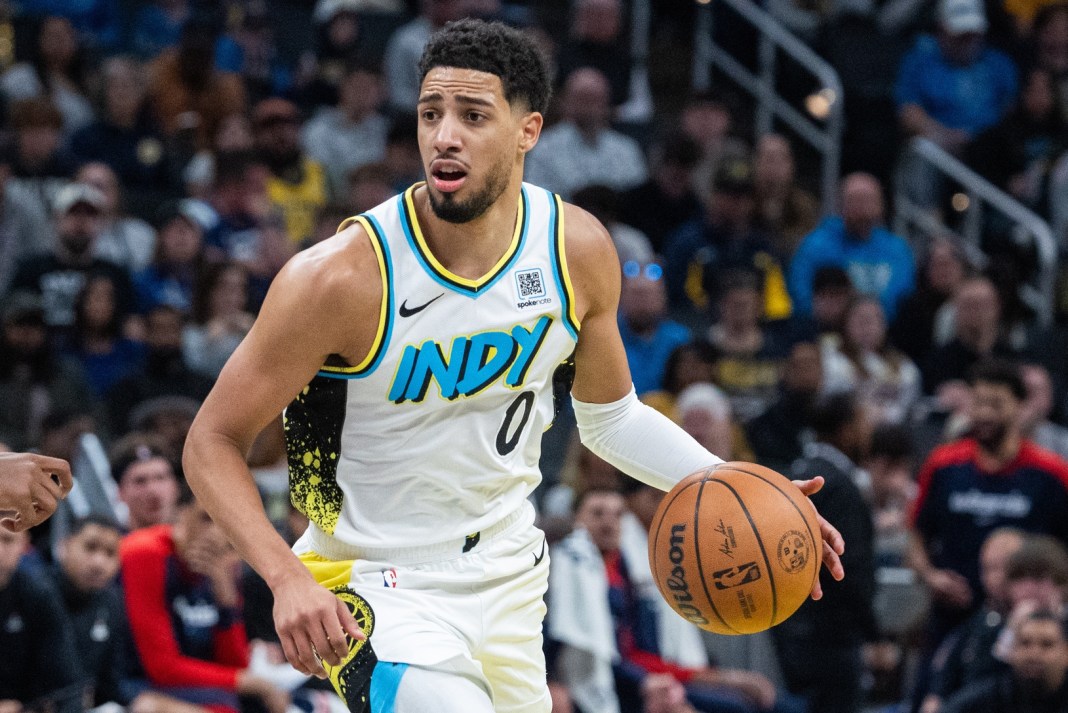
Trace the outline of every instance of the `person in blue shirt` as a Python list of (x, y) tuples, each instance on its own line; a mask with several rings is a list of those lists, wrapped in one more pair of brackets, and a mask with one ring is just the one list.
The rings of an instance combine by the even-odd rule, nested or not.
[(935, 36), (923, 35), (903, 58), (899, 70), (895, 96), (901, 126), (907, 134), (925, 136), (951, 152), (957, 153), (976, 136), (1002, 119), (1012, 106), (1018, 93), (1017, 70), (1012, 60), (999, 50), (987, 46), (984, 40), (988, 25), (982, 0), (942, 0), (939, 7), (939, 29)]
[(623, 275), (619, 315), (619, 326), (636, 391), (639, 395), (662, 388), (666, 365), (669, 355), (678, 347), (691, 341), (693, 335), (688, 327), (667, 318), (667, 294), (661, 265), (657, 263), (642, 264), (629, 259), (622, 265)]
[(915, 261), (911, 248), (904, 239), (883, 227), (884, 203), (882, 187), (873, 175), (858, 172), (846, 176), (842, 183), (840, 202), (841, 215), (828, 217), (802, 240), (789, 267), (788, 287), (795, 312), (799, 315), (809, 315), (812, 309), (813, 279), (819, 268), (829, 266), (842, 267), (847, 273), (858, 292), (878, 297), (889, 320), (893, 319), (900, 301), (913, 291), (915, 282)]

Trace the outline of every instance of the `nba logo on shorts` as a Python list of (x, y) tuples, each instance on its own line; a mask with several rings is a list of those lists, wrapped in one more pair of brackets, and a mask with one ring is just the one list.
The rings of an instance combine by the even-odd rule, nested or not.
[(384, 587), (391, 588), (396, 588), (397, 586), (398, 577), (395, 568), (386, 569), (381, 571), (384, 583)]

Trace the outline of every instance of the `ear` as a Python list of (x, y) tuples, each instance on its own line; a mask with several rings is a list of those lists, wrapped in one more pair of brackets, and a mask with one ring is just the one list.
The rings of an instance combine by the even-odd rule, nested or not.
[(521, 153), (526, 154), (535, 146), (540, 136), (544, 121), (543, 115), (539, 112), (529, 112), (520, 119), (520, 138), (519, 149)]

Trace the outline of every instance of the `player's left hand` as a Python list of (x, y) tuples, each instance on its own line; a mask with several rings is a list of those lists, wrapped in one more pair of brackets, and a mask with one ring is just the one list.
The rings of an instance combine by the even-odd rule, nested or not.
[[(833, 578), (839, 581), (843, 579), (845, 574), (840, 558), (844, 551), (845, 545), (844, 540), (838, 530), (833, 526), (817, 512), (823, 543), (822, 562)], [(821, 475), (808, 480), (796, 480), (792, 481), (807, 498), (819, 491), (823, 487), (825, 480)], [(813, 585), (811, 596), (814, 600), (822, 599), (823, 594), (818, 576)]]

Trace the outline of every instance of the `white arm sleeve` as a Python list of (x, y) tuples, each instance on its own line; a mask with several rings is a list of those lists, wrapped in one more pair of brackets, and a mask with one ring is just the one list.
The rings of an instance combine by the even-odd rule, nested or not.
[(581, 442), (595, 454), (625, 473), (649, 485), (666, 491), (683, 478), (698, 470), (723, 462), (721, 458), (710, 453), (680, 427), (652, 408), (640, 402), (632, 388), (628, 395), (617, 401), (605, 404), (586, 403), (572, 398)]

